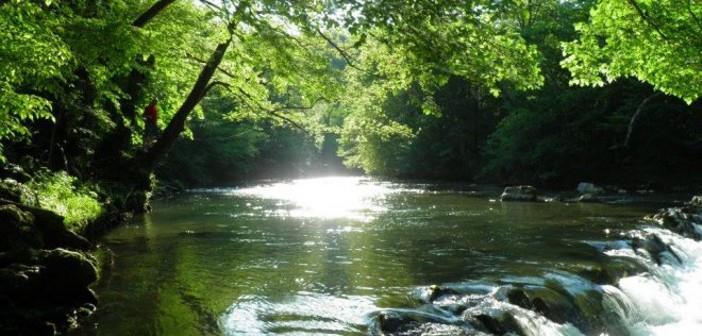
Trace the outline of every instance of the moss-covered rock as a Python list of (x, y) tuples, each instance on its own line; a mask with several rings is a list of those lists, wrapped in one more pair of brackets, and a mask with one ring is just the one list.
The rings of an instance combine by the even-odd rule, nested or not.
[(16, 250), (22, 250), (32, 248), (39, 248), (43, 246), (42, 234), (34, 224), (35, 220), (32, 214), (22, 210), (15, 205), (10, 204), (0, 205), (0, 252), (4, 252)]
[[(4, 308), (0, 310), (0, 335), (51, 335), (74, 327), (81, 316), (93, 311), (97, 301), (95, 294), (87, 287), (97, 280), (96, 261), (86, 252), (68, 249), (87, 249), (92, 246), (86, 239), (66, 229), (62, 217), (50, 211), (22, 204), (6, 202), (0, 206), (0, 303)], [(87, 305), (93, 309), (81, 309)]]
[(30, 204), (37, 204), (37, 199), (36, 194), (29, 188), (25, 185), (13, 179), (9, 178), (4, 179), (0, 180), (0, 200), (4, 200), (18, 203), (22, 202)]
[(97, 269), (95, 260), (84, 253), (57, 248), (46, 252), (41, 258), (42, 263), (46, 269), (43, 273), (46, 283), (55, 288), (56, 291), (73, 291), (73, 289), (80, 289), (85, 288), (92, 283), (97, 280)]
[(85, 250), (89, 249), (93, 246), (88, 240), (72, 231), (68, 230), (64, 223), (64, 218), (52, 211), (37, 207), (20, 204), (15, 204), (16, 207), (30, 214), (34, 217), (34, 225), (41, 234), (45, 248), (53, 248), (62, 247), (74, 249)]

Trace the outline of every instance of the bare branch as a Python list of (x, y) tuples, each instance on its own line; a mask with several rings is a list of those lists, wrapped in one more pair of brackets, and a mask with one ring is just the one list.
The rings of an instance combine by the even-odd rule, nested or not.
[(646, 105), (654, 98), (660, 94), (660, 92), (656, 92), (643, 100), (639, 105), (636, 110), (634, 114), (631, 118), (629, 124), (623, 147), (628, 147), (629, 145), (631, 136), (633, 132), (634, 126), (641, 113)]

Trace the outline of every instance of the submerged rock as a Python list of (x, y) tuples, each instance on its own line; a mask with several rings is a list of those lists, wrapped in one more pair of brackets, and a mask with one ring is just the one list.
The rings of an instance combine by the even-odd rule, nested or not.
[(594, 194), (590, 193), (586, 193), (572, 200), (572, 201), (582, 203), (598, 203), (602, 201), (599, 197)]
[(514, 186), (506, 187), (501, 195), (500, 200), (504, 202), (505, 201), (520, 201), (531, 202), (538, 201), (538, 193), (536, 189), (532, 186)]
[(658, 265), (662, 265), (662, 260), (666, 253), (674, 258), (678, 263), (682, 262), (681, 258), (677, 255), (669, 245), (662, 241), (662, 239), (658, 235), (652, 234), (643, 239), (639, 238), (634, 238), (632, 242), (632, 246), (635, 251), (644, 250)]
[(377, 318), (379, 327), (382, 332), (389, 332), (391, 333), (399, 331), (404, 328), (405, 329), (416, 325), (416, 321), (412, 319), (407, 316), (391, 311), (385, 311), (378, 314)]
[(592, 195), (604, 193), (604, 188), (596, 186), (595, 184), (586, 182), (580, 182), (576, 188), (577, 191), (582, 194), (594, 194)]
[(434, 306), (430, 305), (425, 305), (416, 309), (409, 309), (387, 310), (381, 311), (373, 318), (374, 324), (371, 329), (377, 329), (380, 334), (405, 335), (424, 335), (432, 331), (447, 331), (450, 333), (429, 333), (433, 335), (458, 335), (467, 330), (464, 321), (455, 316), (451, 316), (445, 311), (438, 309)]
[(525, 335), (525, 334), (518, 322), (514, 317), (514, 316), (506, 312), (498, 312), (494, 315), (484, 314), (480, 314), (472, 317), (472, 324), (478, 329), (491, 334), (498, 335)]
[(425, 292), (426, 296), (424, 297), (426, 301), (430, 303), (443, 296), (448, 295), (455, 295), (459, 293), (455, 290), (450, 288), (442, 287), (436, 285), (432, 285), (427, 288)]

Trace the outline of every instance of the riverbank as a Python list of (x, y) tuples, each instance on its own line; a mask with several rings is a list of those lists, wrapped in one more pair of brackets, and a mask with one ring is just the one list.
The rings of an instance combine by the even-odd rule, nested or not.
[(97, 310), (98, 298), (90, 286), (99, 279), (102, 256), (92, 243), (102, 234), (130, 218), (122, 214), (110, 203), (98, 200), (98, 196), (88, 186), (64, 173), (42, 172), (31, 176), (16, 166), (12, 175), (0, 181), (0, 298), (3, 308), (0, 312), (0, 335), (48, 335), (61, 334), (78, 327), (81, 322)]

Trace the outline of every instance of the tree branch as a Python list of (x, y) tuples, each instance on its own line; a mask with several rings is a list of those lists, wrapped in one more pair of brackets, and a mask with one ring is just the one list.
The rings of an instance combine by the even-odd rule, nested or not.
[(199, 0), (199, 1), (207, 6), (212, 8), (218, 11), (223, 12), (223, 8), (217, 5), (210, 1), (206, 0)]
[(157, 15), (176, 0), (160, 0), (155, 3), (148, 9), (144, 12), (136, 19), (132, 23), (133, 26), (141, 28), (143, 27)]
[(687, 4), (687, 8), (688, 12), (698, 27), (699, 28), (702, 30), (702, 23), (699, 18), (694, 12), (692, 9), (692, 0), (688, 0)]
[(628, 128), (623, 147), (628, 147), (629, 145), (631, 136), (633, 132), (634, 126), (642, 111), (644, 107), (648, 104), (650, 100), (659, 95), (660, 95), (660, 92), (656, 92), (643, 100), (639, 105), (636, 110), (634, 114), (631, 118), (629, 123)]
[(332, 39), (327, 36), (318, 28), (317, 27), (316, 31), (324, 40), (336, 50), (339, 52), (339, 53), (344, 59), (349, 66), (360, 71), (364, 70), (360, 68), (355, 65), (350, 56), (347, 52), (336, 44)]
[(638, 4), (635, 0), (627, 0), (628, 3), (633, 6), (641, 18), (653, 28), (664, 40), (669, 41), (669, 39), (666, 34), (664, 34), (660, 27), (648, 16)]
[[(187, 57), (197, 62), (202, 64), (206, 64), (208, 62), (207, 61), (195, 55), (186, 52), (186, 57)], [(236, 78), (236, 76), (230, 71), (221, 67), (222, 66), (218, 66), (217, 69), (219, 71), (231, 78)]]
[[(295, 121), (284, 115), (278, 112), (288, 109), (309, 109), (313, 108), (316, 103), (325, 98), (319, 98), (312, 106), (308, 107), (289, 106), (272, 109), (266, 109), (259, 105), (258, 108), (275, 117), (287, 122), (294, 127), (300, 130), (309, 136), (311, 136), (308, 130)], [(239, 88), (239, 92), (248, 98), (252, 101), (256, 101), (247, 93), (243, 89)], [(251, 108), (255, 108), (249, 104), (245, 102)]]

